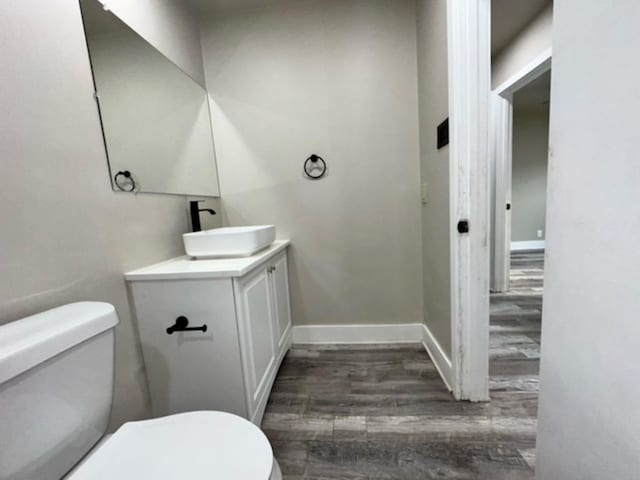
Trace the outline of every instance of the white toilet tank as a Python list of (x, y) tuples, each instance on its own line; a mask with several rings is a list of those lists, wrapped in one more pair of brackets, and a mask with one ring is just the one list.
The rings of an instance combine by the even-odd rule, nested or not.
[(113, 391), (114, 340), (113, 329), (118, 320), (114, 307), (108, 303), (82, 302), (67, 305), (0, 326), (0, 480), (57, 480), (66, 473), (99, 441), (106, 431), (110, 413)]

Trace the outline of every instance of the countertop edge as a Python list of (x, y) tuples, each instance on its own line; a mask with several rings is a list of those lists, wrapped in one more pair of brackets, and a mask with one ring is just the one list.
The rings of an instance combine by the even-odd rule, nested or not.
[[(285, 249), (291, 244), (290, 240), (276, 240), (271, 246), (252, 256), (235, 259), (241, 261), (245, 260), (248, 262), (240, 268), (235, 268), (223, 270), (205, 271), (190, 272), (184, 271), (167, 272), (149, 271), (155, 268), (160, 268), (173, 262), (182, 261), (190, 258), (185, 255), (177, 257), (124, 273), (124, 276), (127, 282), (146, 281), (158, 281), (167, 280), (221, 278), (230, 278), (243, 276), (259, 265)], [(216, 262), (213, 259), (208, 261)]]

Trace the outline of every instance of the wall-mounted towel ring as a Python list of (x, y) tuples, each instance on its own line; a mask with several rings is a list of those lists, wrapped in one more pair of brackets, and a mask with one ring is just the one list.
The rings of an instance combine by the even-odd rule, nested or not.
[(315, 154), (313, 154), (305, 160), (304, 167), (304, 174), (310, 179), (317, 180), (321, 178), (326, 174), (327, 168), (326, 163), (323, 158)]
[(130, 171), (124, 170), (125, 171), (120, 171), (116, 174), (114, 178), (114, 182), (117, 188), (122, 191), (129, 192), (133, 192), (136, 188), (136, 184)]

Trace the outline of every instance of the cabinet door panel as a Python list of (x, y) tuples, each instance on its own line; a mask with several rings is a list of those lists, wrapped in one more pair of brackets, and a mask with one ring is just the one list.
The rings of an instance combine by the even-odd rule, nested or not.
[(285, 253), (276, 259), (273, 263), (272, 281), (274, 293), (275, 321), (277, 336), (277, 346), (278, 350), (282, 349), (291, 325), (291, 318), (288, 277), (287, 264), (287, 258)]
[(249, 401), (252, 407), (256, 406), (269, 384), (269, 379), (275, 358), (273, 323), (273, 315), (271, 303), (271, 291), (268, 274), (264, 268), (238, 282), (238, 294), (241, 313), (239, 317), (239, 326), (245, 374), (245, 383), (247, 384)]
[[(248, 412), (244, 394), (232, 283), (229, 279), (211, 279), (207, 280), (190, 280), (134, 282), (132, 286), (144, 359), (148, 377), (154, 417), (195, 410), (221, 410), (247, 417)], [(165, 331), (180, 316), (187, 316), (190, 326), (207, 325), (207, 331), (176, 332), (170, 335)]]

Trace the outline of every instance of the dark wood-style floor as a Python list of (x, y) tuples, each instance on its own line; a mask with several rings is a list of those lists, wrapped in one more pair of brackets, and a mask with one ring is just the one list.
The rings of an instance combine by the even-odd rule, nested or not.
[(455, 402), (444, 386), (434, 366), (421, 345), (381, 346), (296, 346), (289, 352), (280, 369), (261, 425), (271, 442), (285, 479), (404, 479), (509, 480), (532, 479), (534, 474), (542, 285), (543, 255), (526, 253), (512, 255), (511, 292), (491, 297), (491, 336), (490, 367), (491, 401), (486, 403)]

